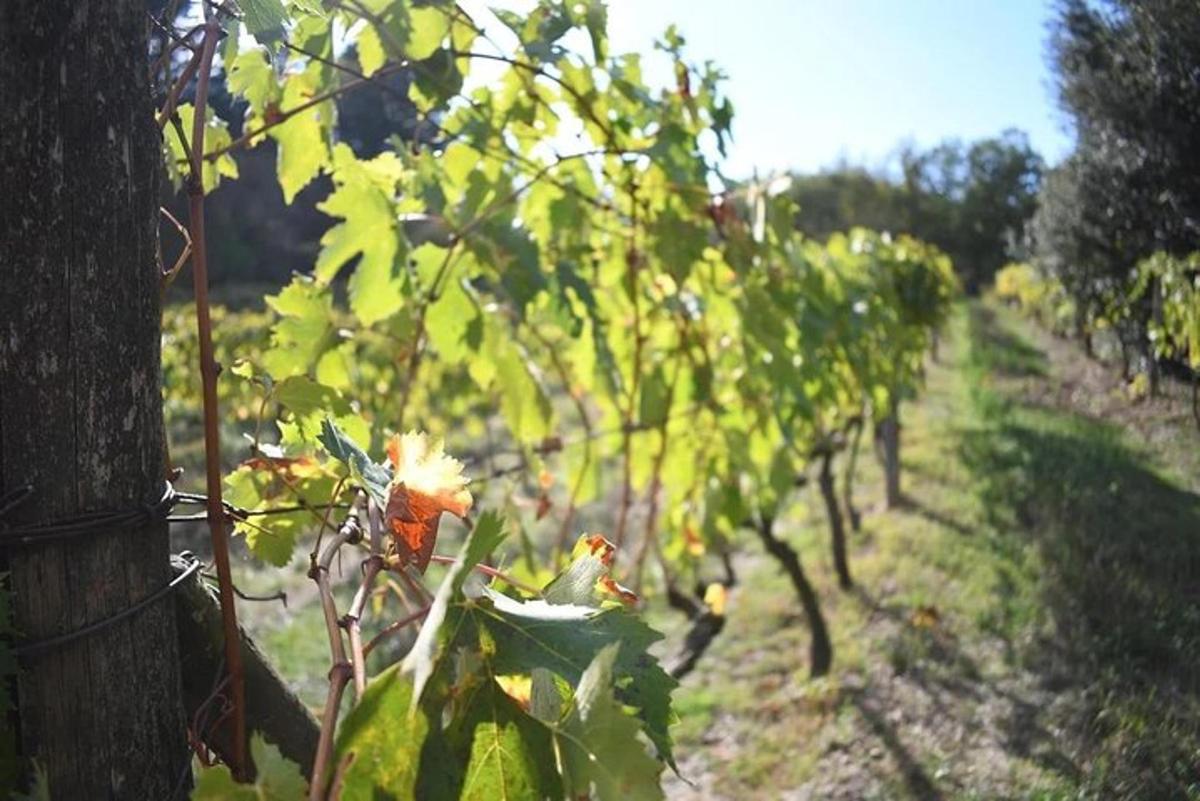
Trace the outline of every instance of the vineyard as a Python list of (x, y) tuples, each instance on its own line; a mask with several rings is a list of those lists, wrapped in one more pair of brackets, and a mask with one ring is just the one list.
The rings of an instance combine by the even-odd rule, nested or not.
[[(165, 641), (181, 650), (161, 682), (183, 697), (125, 727), (164, 749), (139, 769), (108, 767), (109, 796), (208, 799), (580, 799), (825, 798), (1198, 798), (1200, 719), (1192, 669), (1200, 652), (1195, 583), (1200, 525), (1200, 278), (1196, 258), (1161, 236), (1114, 280), (1067, 247), (1066, 211), (1046, 199), (1030, 224), (1045, 234), (974, 297), (982, 268), (956, 266), (962, 242), (850, 225), (821, 238), (801, 233), (803, 187), (785, 174), (734, 180), (726, 173), (735, 106), (722, 71), (672, 26), (655, 43), (674, 80), (647, 80), (642, 54), (614, 52), (602, 0), (538, 1), (523, 12), (493, 9), (494, 25), (445, 0), (237, 0), (129, 10), (121, 34), (147, 28), (153, 119), (133, 116), (133, 130), (158, 126), (133, 163), (162, 177), (166, 205), (131, 184), (158, 230), (153, 281), (132, 285), (145, 353), (98, 354), (110, 372), (139, 357), (161, 371), (161, 442), (126, 460), (96, 457), (74, 472), (152, 477), (157, 504), (131, 484), (131, 511), (104, 517), (76, 501), (31, 509), (55, 459), (0, 476), (0, 530), (15, 622), (0, 641), (0, 670), (17, 689), (0, 706), (20, 728), (0, 741), (0, 781), (40, 798), (92, 797), (86, 770), (38, 758), (71, 741), (61, 727), (91, 690), (64, 691), (73, 653), (92, 660), (91, 689), (136, 673), (159, 647), (147, 639), (127, 663), (108, 662), (83, 639), (163, 599)], [(229, 253), (221, 207), (265, 155), (284, 205), (313, 204), (325, 227), (307, 260), (288, 263), (290, 279), (247, 302), (209, 284)], [(40, 551), (96, 529), (159, 526), (145, 575), (93, 550)], [(61, 614), (45, 581), (84, 582), (122, 570), (144, 604), (105, 600), (102, 615)], [(351, 97), (412, 106), (412, 126), (366, 147), (350, 134)], [(0, 402), (0, 434), (32, 430), (50, 389)], [(47, 313), (35, 304), (22, 310), (0, 367)], [(87, 403), (130, 432), (134, 413), (98, 390)], [(30, 710), (59, 694), (66, 707), (33, 724)]]
[[(229, 368), (217, 400), (243, 421), (245, 459), (224, 478), (223, 494), (249, 550), (262, 561), (285, 568), (303, 547), (324, 608), (331, 664), (317, 751), (305, 768), (311, 796), (369, 797), (379, 789), (400, 797), (660, 797), (659, 773), (675, 766), (669, 693), (721, 626), (734, 555), (757, 538), (789, 573), (813, 634), (807, 656), (812, 676), (827, 674), (834, 656), (818, 598), (797, 554), (776, 531), (809, 464), (815, 462), (830, 515), (830, 544), (844, 590), (853, 586), (834, 464), (839, 453), (857, 451), (867, 417), (887, 431), (889, 502), (899, 502), (898, 414), (918, 385), (922, 359), (955, 294), (950, 262), (932, 246), (857, 229), (820, 247), (792, 231), (793, 205), (768, 183), (724, 189), (700, 142), (709, 135), (722, 150), (732, 114), (715, 68), (690, 65), (675, 31), (660, 43), (676, 64), (677, 85), (656, 90), (640, 82), (637, 57), (607, 54), (603, 9), (541, 6), (527, 18), (501, 17), (520, 41), (516, 53), (501, 52), (455, 7), (392, 5), (324, 13), (294, 8), (291, 19), (245, 20), (252, 46), (224, 52), (231, 88), (250, 103), (245, 133), (235, 142), (218, 122), (196, 124), (203, 111), (181, 103), (167, 163), (187, 165), (196, 140), (207, 142), (198, 176), (206, 193), (235, 176), (231, 151), (275, 138), (280, 186), (289, 199), (320, 174), (330, 174), (335, 189), (319, 207), (339, 222), (324, 235), (314, 267), (267, 300), (267, 318), (218, 320), (217, 361)], [(480, 60), (499, 61), (506, 71), (439, 117), (443, 148), (389, 150), (367, 161), (332, 139), (329, 113), (300, 98), (330, 96), (403, 64), (412, 66), (424, 115), (448, 108)], [(644, 650), (661, 636), (638, 619), (639, 606), (660, 597), (695, 621), (692, 648), (664, 671)], [(190, 318), (166, 329), (167, 408), (189, 409), (203, 358), (171, 343), (190, 339)], [(341, 610), (328, 577), (334, 559), (362, 560), (362, 581)], [(355, 32), (359, 66), (339, 68), (332, 45), (336, 26)], [(437, 548), (442, 514), (467, 524), (460, 549)], [(227, 779), (202, 775), (195, 797), (219, 797)], [(452, 565), (429, 589), (422, 578), (432, 561)], [(586, 33), (591, 47), (579, 53), (564, 48), (571, 35)], [(273, 70), (267, 53), (285, 47), (285, 69)], [(349, 684), (354, 704), (339, 720)], [(368, 639), (366, 617), (383, 622)]]

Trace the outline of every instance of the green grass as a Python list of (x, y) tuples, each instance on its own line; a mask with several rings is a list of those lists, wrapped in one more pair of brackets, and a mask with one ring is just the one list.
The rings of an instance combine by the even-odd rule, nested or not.
[[(1200, 796), (1200, 673), (1200, 497), (1183, 489), (1170, 477), (1170, 466), (1155, 462), (1116, 426), (1022, 400), (1017, 392), (989, 382), (1011, 353), (1002, 324), (985, 309), (971, 309), (972, 334), (966, 373), (983, 426), (962, 436), (961, 457), (973, 474), (992, 530), (996, 559), (1012, 562), (1015, 554), (1028, 554), (1037, 571), (1032, 592), (1048, 625), (1033, 645), (1029, 658), (1085, 687), (1085, 726), (1095, 755), (1088, 782), (1108, 797), (1182, 798)], [(1018, 619), (994, 627), (1003, 636), (1015, 640), (1028, 628)]]

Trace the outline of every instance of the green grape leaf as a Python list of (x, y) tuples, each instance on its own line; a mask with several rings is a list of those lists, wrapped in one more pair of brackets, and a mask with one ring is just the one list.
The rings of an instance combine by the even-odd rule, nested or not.
[(391, 472), (385, 465), (373, 462), (365, 451), (332, 420), (327, 418), (322, 421), (322, 430), (318, 438), (321, 444), (330, 455), (346, 464), (353, 479), (368, 492), (380, 509), (388, 507), (389, 487), (392, 477)]
[(441, 8), (428, 6), (424, 7), (414, 7), (409, 10), (409, 28), (408, 37), (405, 47), (405, 56), (411, 61), (420, 61), (428, 58), (434, 54), (450, 32), (453, 13)]
[(450, 729), (451, 741), (462, 740), (459, 750), (470, 748), (465, 759), (465, 779), (459, 797), (460, 801), (516, 801), (563, 798), (562, 783), (556, 769), (555, 753), (550, 732), (542, 722), (527, 714), (490, 678), (484, 680), (463, 702), (465, 707), (463, 723)]
[(667, 421), (671, 400), (671, 389), (664, 374), (663, 368), (660, 364), (651, 372), (643, 377), (639, 395), (639, 416), (638, 421), (641, 425), (649, 427), (656, 427)]
[(678, 282), (685, 281), (693, 265), (702, 259), (707, 240), (703, 224), (697, 221), (679, 201), (669, 204), (656, 218), (650, 227), (653, 234), (653, 250), (668, 273)]
[[(331, 101), (312, 106), (270, 129), (269, 134), (278, 144), (277, 172), (285, 203), (290, 204), (301, 190), (317, 177), (329, 161), (328, 131), (332, 129), (335, 106)], [(315, 62), (305, 71), (288, 76), (283, 87), (281, 106), (284, 111), (300, 107), (321, 91), (320, 64)]]
[(245, 98), (254, 114), (261, 116), (269, 105), (278, 102), (280, 93), (279, 84), (266, 53), (259, 48), (254, 48), (240, 53), (230, 66), (228, 74), (228, 87), (230, 91)]
[(226, 64), (232, 64), (238, 57), (240, 36), (242, 27), (240, 20), (232, 19), (226, 25), (225, 30), (226, 36), (220, 51), (221, 60)]
[(248, 32), (262, 44), (269, 44), (282, 38), (284, 34), (287, 15), (282, 0), (237, 0), (237, 5), (242, 9), (242, 20)]
[(411, 63), (414, 73), (410, 93), (420, 109), (424, 111), (440, 107), (460, 92), (463, 87), (464, 76), (457, 58), (444, 48), (439, 48), (423, 60)]
[(495, 512), (487, 511), (481, 515), (463, 545), (458, 558), (448, 571), (439, 587), (413, 647), (403, 662), (405, 671), (412, 674), (414, 685), (413, 704), (418, 703), (445, 650), (445, 633), (442, 628), (452, 604), (460, 597), (464, 581), (477, 564), (501, 543), (506, 535), (502, 519)]
[(638, 736), (639, 728), (637, 720), (626, 714), (612, 693), (620, 645), (614, 642), (601, 649), (582, 674), (576, 688), (571, 708), (556, 737), (563, 759), (563, 767), (567, 796), (571, 798), (594, 798), (600, 801), (653, 801), (664, 798), (659, 781), (661, 765), (649, 755)]
[[(514, 438), (523, 443), (538, 442), (550, 433), (552, 407), (536, 369), (519, 346), (507, 339), (495, 323), (485, 327), (484, 359), (473, 360), (469, 368), (477, 381), (486, 373), (497, 385), (502, 414)], [(487, 372), (475, 365), (484, 360), (489, 364)], [(480, 385), (486, 389), (490, 381)]]
[(341, 801), (375, 801), (381, 798), (457, 798), (456, 787), (463, 781), (439, 727), (441, 717), (422, 708), (415, 709), (412, 682), (396, 664), (376, 676), (339, 727), (336, 746), (337, 763), (350, 758), (342, 779)]
[(271, 348), (263, 354), (263, 365), (271, 376), (277, 379), (308, 372), (319, 357), (334, 341), (334, 332), (332, 299), (329, 290), (313, 281), (310, 277), (297, 276), (276, 295), (267, 295), (266, 304), (280, 317), (271, 328)]
[(282, 381), (275, 387), (274, 396), (277, 401), (293, 414), (301, 435), (305, 440), (315, 438), (321, 430), (323, 420), (327, 417), (340, 417), (350, 415), (352, 411), (350, 405), (336, 390), (318, 383), (304, 376), (292, 376)]
[(602, 64), (607, 58), (608, 48), (607, 25), (607, 8), (603, 0), (588, 0), (586, 3), (585, 22), (591, 41), (595, 60), (597, 64)]
[(468, 349), (466, 340), (468, 328), (477, 314), (476, 308), (460, 282), (450, 281), (436, 301), (430, 304), (426, 312), (425, 325), (430, 341), (442, 359), (451, 364), (459, 362), (467, 355)]
[(326, 283), (332, 280), (343, 265), (358, 255), (362, 256), (349, 283), (350, 306), (363, 325), (370, 325), (393, 314), (402, 307), (404, 299), (400, 280), (394, 267), (401, 254), (401, 241), (392, 204), (370, 171), (370, 162), (362, 164), (355, 161), (339, 146), (337, 158), (339, 166), (335, 174), (337, 189), (317, 207), (328, 215), (345, 220), (326, 231), (321, 240), (322, 247), (314, 271), (319, 282)]
[(191, 797), (192, 801), (296, 801), (307, 796), (308, 786), (299, 766), (283, 757), (277, 747), (268, 742), (256, 731), (250, 741), (251, 757), (256, 770), (256, 778), (252, 784), (242, 784), (235, 781), (228, 767), (219, 765), (199, 771)]
[[(290, 457), (269, 454), (273, 449), (264, 447), (260, 455), (249, 459), (225, 477), (225, 501), (237, 508), (254, 512), (267, 510), (274, 506), (284, 505), (291, 506), (299, 502), (315, 508), (330, 501), (336, 481), (334, 476), (310, 456)], [(293, 555), (297, 538), (305, 529), (313, 527), (314, 521), (310, 511), (302, 509), (292, 512), (235, 520), (235, 532), (246, 537), (247, 546), (257, 558), (277, 566), (287, 565)], [(289, 478), (286, 483), (281, 480), (281, 473)]]
[(497, 674), (526, 674), (537, 668), (547, 668), (572, 683), (577, 682), (598, 651), (609, 643), (620, 642), (623, 647), (616, 664), (616, 672), (621, 682), (618, 696), (622, 702), (636, 708), (648, 735), (662, 758), (674, 767), (669, 730), (671, 722), (670, 693), (678, 684), (646, 652), (646, 648), (663, 637), (634, 615), (621, 608), (600, 609), (583, 605), (552, 604), (540, 599), (521, 602), (485, 588), (484, 596), (465, 612), (501, 646), (492, 657), (491, 668)]
[(370, 77), (387, 62), (387, 54), (379, 35), (374, 26), (366, 25), (358, 37), (356, 44), (359, 63), (363, 75)]

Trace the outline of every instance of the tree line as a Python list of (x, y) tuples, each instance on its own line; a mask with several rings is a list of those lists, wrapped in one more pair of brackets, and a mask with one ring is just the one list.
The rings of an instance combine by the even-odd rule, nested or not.
[(1053, 283), (1043, 294), (1055, 301), (1057, 322), (1091, 347), (1093, 334), (1106, 329), (1115, 332), (1126, 374), (1146, 374), (1153, 392), (1163, 366), (1195, 370), (1197, 274), (1192, 254), (1200, 248), (1200, 49), (1200, 8), (1185, 0), (1062, 0), (1055, 8), (1048, 47), (1060, 105), (1076, 132), (1074, 152), (1046, 175), (1030, 227), (1031, 254), (1038, 278)]

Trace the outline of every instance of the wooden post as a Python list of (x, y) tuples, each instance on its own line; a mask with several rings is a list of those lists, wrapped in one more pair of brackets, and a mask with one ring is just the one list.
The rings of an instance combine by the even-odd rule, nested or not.
[[(0, 104), (6, 116), (0, 131), (0, 390), (0, 493), (28, 482), (36, 494), (13, 515), (13, 523), (41, 523), (93, 510), (127, 509), (156, 500), (162, 493), (165, 471), (161, 392), (159, 267), (156, 260), (160, 147), (149, 90), (145, 4), (136, 0), (8, 0), (0, 5)], [(185, 797), (190, 781), (173, 606), (166, 598), (114, 626), (28, 658), (20, 666), (17, 690), (20, 753), (45, 768), (55, 799), (161, 799)], [(130, 607), (171, 580), (166, 522), (90, 533), (69, 540), (11, 550), (4, 554), (11, 577), (14, 624), (24, 638), (39, 639), (72, 631)]]

